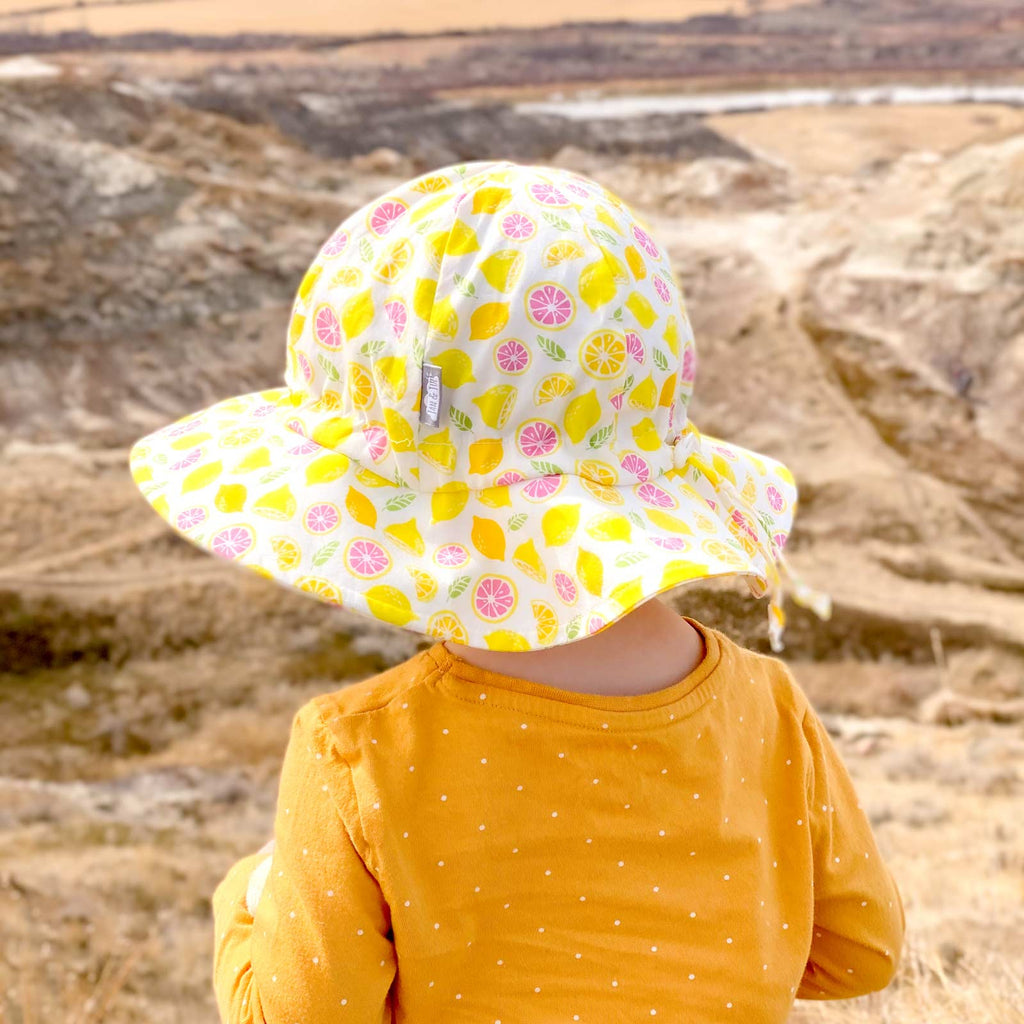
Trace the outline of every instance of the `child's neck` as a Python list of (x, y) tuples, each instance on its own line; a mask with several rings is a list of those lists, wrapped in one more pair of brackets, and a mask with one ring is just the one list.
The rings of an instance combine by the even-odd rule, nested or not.
[(638, 695), (660, 690), (680, 681), (701, 663), (705, 655), (703, 639), (700, 633), (675, 611), (654, 597), (598, 633), (571, 643), (543, 649), (521, 652), (495, 651), (469, 647), (446, 641), (446, 648), (469, 663), (499, 673), (577, 692), (606, 695)]

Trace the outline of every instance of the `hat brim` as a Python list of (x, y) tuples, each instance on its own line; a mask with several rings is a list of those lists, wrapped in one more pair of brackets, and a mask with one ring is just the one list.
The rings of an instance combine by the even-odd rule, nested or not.
[[(781, 462), (701, 433), (685, 466), (646, 482), (612, 483), (566, 474), (443, 495), (401, 487), (379, 475), (369, 454), (363, 462), (328, 449), (295, 431), (293, 395), (284, 387), (232, 397), (184, 417), (138, 440), (129, 458), (136, 485), (157, 512), (180, 534), (201, 548), (317, 598), (426, 635), (482, 648), (522, 650), (568, 643), (604, 629), (642, 602), (693, 580), (736, 575), (751, 577), (751, 589), (762, 594), (769, 580), (748, 519), (752, 508), (780, 548), (789, 534), (797, 498), (792, 476)], [(750, 508), (736, 507), (712, 481), (726, 477)]]

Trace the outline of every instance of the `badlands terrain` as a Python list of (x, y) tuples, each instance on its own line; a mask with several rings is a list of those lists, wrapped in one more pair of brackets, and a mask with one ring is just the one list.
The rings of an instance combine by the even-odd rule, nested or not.
[[(0, 906), (0, 1022), (212, 1024), (210, 892), (234, 860), (267, 840), (290, 717), (304, 701), (397, 662), (424, 645), (417, 637), (365, 621), (200, 554), (159, 522), (130, 482), (125, 455), (136, 436), (220, 397), (281, 383), (290, 299), (319, 244), (350, 211), (409, 175), (450, 160), (500, 155), (572, 168), (596, 178), (642, 212), (670, 250), (694, 323), (701, 366), (691, 416), (703, 429), (784, 459), (800, 484), (801, 507), (788, 552), (808, 581), (831, 592), (836, 611), (827, 625), (793, 607), (784, 656), (835, 736), (903, 892), (909, 931), (901, 973), (886, 992), (845, 1003), (795, 1005), (792, 1021), (1006, 1024), (1024, 1016), (1024, 441), (1024, 109), (996, 105), (841, 107), (579, 122), (518, 108), (517, 99), (549, 94), (533, 85), (517, 94), (511, 59), (501, 89), (459, 79), (469, 41), (422, 41), (420, 58), (389, 72), (384, 43), (306, 54), (90, 51), (43, 54), (0, 77)], [(718, 581), (681, 590), (677, 607), (766, 652), (764, 607), (735, 582)]]

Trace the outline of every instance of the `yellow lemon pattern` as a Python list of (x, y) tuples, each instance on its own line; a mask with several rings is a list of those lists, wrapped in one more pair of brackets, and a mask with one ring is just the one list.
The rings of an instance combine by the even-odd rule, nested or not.
[[(214, 554), (291, 585), (317, 599), (428, 635), (499, 650), (523, 650), (569, 642), (599, 630), (656, 593), (703, 576), (746, 573), (756, 597), (776, 583), (775, 555), (788, 536), (798, 497), (791, 473), (777, 461), (701, 433), (686, 420), (697, 367), (694, 340), (682, 295), (665, 251), (620, 198), (587, 176), (556, 168), (482, 159), (421, 174), (351, 214), (326, 240), (297, 284), (285, 345), (284, 386), (227, 398), (141, 438), (131, 451), (131, 474), (142, 493), (175, 530)], [(440, 392), (425, 391), (424, 364), (436, 367)]]

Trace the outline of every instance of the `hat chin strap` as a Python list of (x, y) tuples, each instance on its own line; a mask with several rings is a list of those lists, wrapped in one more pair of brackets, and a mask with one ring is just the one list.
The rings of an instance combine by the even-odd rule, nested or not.
[[(716, 473), (700, 459), (693, 461), (720, 493), (726, 496), (738, 507), (746, 511), (752, 523), (755, 536), (754, 543), (764, 560), (768, 586), (760, 579), (752, 579), (747, 582), (754, 597), (761, 597), (770, 592), (768, 611), (768, 632), (772, 651), (779, 654), (784, 648), (782, 637), (787, 620), (782, 605), (786, 589), (790, 587), (795, 603), (812, 611), (823, 621), (830, 619), (832, 608), (830, 595), (809, 586), (792, 567), (760, 519), (756, 509), (735, 487), (730, 481)], [(673, 443), (673, 468), (682, 469), (696, 450), (700, 433), (688, 422)], [(719, 517), (728, 524), (728, 516), (719, 501), (716, 508)]]
[[(831, 616), (832, 605), (830, 596), (809, 586), (789, 563), (783, 553), (765, 528), (751, 502), (747, 501), (728, 480), (721, 478), (717, 488), (750, 515), (756, 537), (755, 543), (765, 561), (765, 569), (769, 582), (768, 631), (772, 651), (778, 653), (784, 649), (782, 637), (786, 621), (786, 616), (782, 606), (786, 588), (791, 589), (794, 602), (812, 611), (821, 619), (827, 621)], [(755, 596), (763, 596), (765, 589), (760, 580), (754, 580), (750, 585)]]

